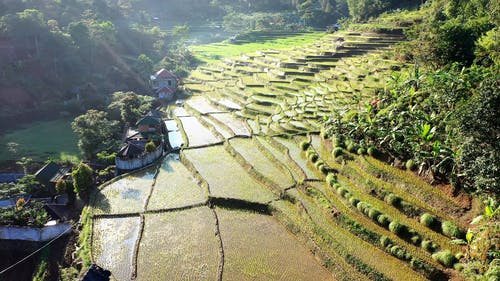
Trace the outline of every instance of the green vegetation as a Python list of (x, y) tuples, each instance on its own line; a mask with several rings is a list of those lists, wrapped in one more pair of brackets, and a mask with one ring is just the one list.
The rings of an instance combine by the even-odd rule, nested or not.
[(74, 191), (82, 198), (87, 199), (92, 187), (94, 182), (93, 177), (93, 170), (86, 164), (82, 162), (77, 167), (72, 173)]
[[(299, 47), (303, 45), (310, 44), (324, 36), (325, 32), (308, 32), (306, 33), (299, 33), (294, 35), (293, 33), (284, 36), (277, 33), (267, 38), (256, 36), (254, 38), (250, 37), (251, 42), (243, 44), (219, 43), (195, 46), (191, 46), (190, 49), (198, 59), (207, 63), (215, 63), (227, 58), (234, 58), (243, 54), (247, 54), (268, 49), (277, 50), (290, 48), (290, 46), (294, 46)], [(261, 32), (262, 35), (268, 34), (268, 32)], [(254, 31), (253, 35), (258, 35), (258, 33)]]
[(19, 159), (23, 156), (28, 156), (34, 160), (39, 161), (44, 161), (48, 158), (75, 162), (79, 160), (80, 156), (77, 146), (77, 137), (71, 130), (71, 122), (68, 118), (58, 119), (59, 120), (36, 122), (31, 124), (27, 127), (18, 129), (13, 131), (7, 132), (0, 137), (1, 142), (5, 144), (0, 149), (0, 161), (13, 160)]
[(16, 207), (4, 207), (0, 208), (0, 225), (23, 226), (41, 227), (45, 225), (48, 221), (49, 216), (43, 207), (43, 203), (35, 202), (27, 204), (22, 198), (17, 201)]

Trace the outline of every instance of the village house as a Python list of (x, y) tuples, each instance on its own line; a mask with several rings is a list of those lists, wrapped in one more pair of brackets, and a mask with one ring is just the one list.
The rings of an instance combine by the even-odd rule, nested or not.
[(58, 180), (61, 179), (69, 181), (72, 181), (71, 173), (71, 169), (68, 167), (62, 167), (51, 160), (50, 162), (45, 165), (34, 174), (35, 178), (44, 186), (48, 189), (50, 193), (55, 194), (55, 185)]
[[(166, 128), (161, 115), (158, 111), (152, 110), (146, 115), (138, 120), (134, 128), (128, 128), (124, 138), (124, 143), (122, 147), (119, 151), (115, 160), (118, 173), (140, 168), (150, 164), (157, 159), (163, 154), (165, 147)], [(147, 151), (146, 146), (150, 141), (154, 143), (156, 150), (154, 151)]]
[(178, 80), (177, 76), (170, 72), (164, 69), (163, 68), (150, 77), (152, 87), (156, 94), (158, 98), (164, 100), (168, 101), (173, 100), (178, 86)]

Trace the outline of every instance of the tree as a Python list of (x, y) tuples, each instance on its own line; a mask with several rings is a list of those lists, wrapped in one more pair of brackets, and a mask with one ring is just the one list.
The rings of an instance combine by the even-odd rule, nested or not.
[(93, 171), (90, 166), (82, 162), (78, 165), (77, 169), (73, 170), (72, 175), (73, 179), (74, 191), (79, 194), (82, 199), (87, 199), (91, 188), (93, 184)]
[(148, 56), (144, 54), (140, 54), (137, 59), (135, 68), (138, 73), (142, 79), (142, 80), (146, 86), (149, 81), (149, 78), (153, 71), (153, 62)]
[[(110, 109), (119, 111), (120, 116), (122, 123), (127, 123), (134, 124), (142, 115), (142, 108), (143, 102), (140, 97), (140, 96), (130, 90), (129, 92), (117, 92), (113, 93), (113, 99), (112, 103), (107, 107)], [(150, 105), (148, 104), (148, 110)]]
[(104, 148), (109, 148), (117, 141), (119, 130), (118, 121), (111, 121), (107, 119), (107, 113), (102, 111), (93, 110), (89, 110), (84, 114), (76, 117), (72, 123), (72, 128), (79, 138), (78, 145), (85, 158), (90, 159), (94, 156), (97, 151)]

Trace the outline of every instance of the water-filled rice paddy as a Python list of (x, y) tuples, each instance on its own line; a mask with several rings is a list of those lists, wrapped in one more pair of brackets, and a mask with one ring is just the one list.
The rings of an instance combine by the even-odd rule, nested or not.
[(230, 140), (230, 145), (251, 165), (258, 172), (275, 183), (283, 189), (287, 188), (291, 186), (295, 183), (289, 171), (282, 165), (278, 162), (274, 162), (265, 155), (263, 151), (258, 148), (256, 144), (256, 140), (249, 139), (245, 138), (235, 138)]
[(204, 146), (221, 142), (221, 140), (214, 135), (209, 129), (202, 125), (198, 119), (193, 116), (188, 117), (181, 117), (180, 120), (181, 120), (183, 129), (188, 139), (188, 147), (195, 147)]
[(234, 132), (227, 127), (219, 123), (208, 116), (202, 116), (201, 118), (209, 124), (214, 127), (215, 130), (226, 139), (230, 138), (234, 136)]
[(222, 240), (224, 244), (225, 262), (223, 280), (230, 280), (334, 280), (330, 272), (322, 267), (305, 247), (272, 217), (251, 212), (233, 211), (217, 209)]
[(216, 280), (219, 260), (219, 244), (216, 235), (215, 219), (210, 209), (206, 207), (200, 207), (182, 211), (145, 215), (145, 226), (139, 249), (137, 261), (137, 268), (138, 280)]
[(220, 122), (226, 125), (227, 126), (233, 131), (235, 135), (240, 136), (251, 136), (251, 132), (249, 128), (245, 123), (243, 120), (237, 118), (231, 114), (229, 113), (222, 113), (220, 114), (212, 114), (211, 116)]
[(218, 109), (208, 102), (206, 98), (202, 96), (195, 96), (186, 101), (186, 104), (190, 107), (202, 114), (215, 113), (223, 112), (222, 111)]
[(138, 215), (137, 217), (106, 219), (95, 219), (93, 223), (93, 258), (98, 265), (111, 271), (114, 278), (118, 280), (130, 280), (132, 272), (134, 249), (140, 230), (140, 219)]
[(183, 207), (204, 202), (207, 196), (201, 188), (191, 173), (180, 161), (177, 154), (171, 154), (165, 157), (159, 171), (148, 206), (147, 205), (148, 210), (152, 210), (176, 208)]
[(203, 178), (208, 182), (211, 195), (215, 197), (230, 198), (245, 200), (253, 202), (265, 203), (275, 198), (275, 195), (265, 187), (250, 176), (231, 155), (227, 152), (223, 146), (211, 146), (205, 148), (184, 150), (185, 156), (194, 166)]
[(151, 190), (156, 169), (155, 167), (127, 176), (106, 186), (96, 194), (94, 204), (95, 213), (115, 214), (132, 213), (136, 213), (144, 211), (146, 200)]

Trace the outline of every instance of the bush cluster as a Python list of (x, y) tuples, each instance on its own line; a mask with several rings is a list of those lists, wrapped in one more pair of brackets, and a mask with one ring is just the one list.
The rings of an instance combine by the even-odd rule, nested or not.
[(443, 221), (441, 225), (442, 233), (446, 236), (450, 237), (451, 238), (463, 238), (464, 236), (464, 232), (457, 226), (453, 223), (449, 221)]

